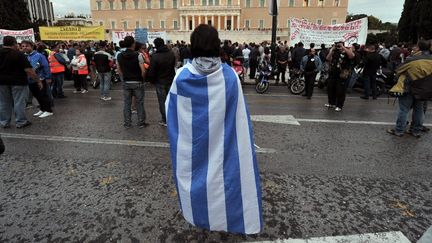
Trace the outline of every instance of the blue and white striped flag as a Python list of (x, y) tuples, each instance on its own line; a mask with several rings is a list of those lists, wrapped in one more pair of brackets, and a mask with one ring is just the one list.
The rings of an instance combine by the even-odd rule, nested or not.
[(199, 74), (192, 64), (188, 64), (178, 71), (166, 102), (167, 121), (174, 175), (181, 208), (183, 215), (187, 221), (196, 226), (209, 230), (248, 234), (257, 234), (263, 229), (260, 181), (254, 145), (251, 121), (238, 77), (232, 68), (224, 63), (218, 71), (206, 76)]

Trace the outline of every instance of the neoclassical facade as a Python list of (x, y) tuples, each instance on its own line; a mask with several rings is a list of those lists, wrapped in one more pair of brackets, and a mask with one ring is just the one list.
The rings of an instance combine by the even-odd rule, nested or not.
[[(241, 31), (251, 32), (268, 31), (272, 25), (272, 18), (269, 14), (268, 8), (269, 0), (90, 0), (92, 16), (94, 25), (102, 25), (108, 30), (132, 30), (136, 28), (147, 28), (152, 31), (183, 32), (188, 33), (201, 23), (211, 24), (220, 31)], [(285, 36), (289, 31), (289, 19), (293, 17), (306, 19), (317, 24), (333, 24), (344, 23), (347, 15), (348, 0), (280, 0), (280, 4), (278, 20), (278, 28)]]

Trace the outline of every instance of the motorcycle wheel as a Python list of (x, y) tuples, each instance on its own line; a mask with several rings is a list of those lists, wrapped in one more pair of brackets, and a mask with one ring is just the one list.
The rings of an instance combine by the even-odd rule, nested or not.
[(269, 83), (267, 82), (260, 82), (256, 85), (255, 89), (256, 87), (256, 92), (260, 94), (264, 94), (266, 91), (267, 93), (267, 91), (269, 87)]
[(305, 83), (304, 81), (300, 79), (295, 79), (297, 80), (293, 80), (290, 87), (290, 92), (295, 95), (298, 95), (304, 92), (305, 88)]

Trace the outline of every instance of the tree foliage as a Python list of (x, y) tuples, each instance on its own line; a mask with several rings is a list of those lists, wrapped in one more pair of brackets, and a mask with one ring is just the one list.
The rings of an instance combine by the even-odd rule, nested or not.
[(428, 39), (432, 39), (432, 1), (428, 0), (405, 0), (404, 7), (399, 23), (398, 27), (399, 33), (399, 39), (402, 41), (412, 42), (416, 42), (420, 38)]
[(22, 0), (0, 0), (0, 28), (5, 29), (15, 30), (19, 30), (26, 29), (32, 27), (30, 20), (30, 15), (28, 11), (26, 3)]
[(395, 30), (397, 27), (397, 25), (393, 23), (388, 22), (384, 22), (384, 23), (378, 18), (372, 15), (369, 16), (365, 14), (349, 14), (348, 16), (347, 14), (346, 22), (349, 22), (367, 17), (368, 19), (368, 29), (375, 30)]

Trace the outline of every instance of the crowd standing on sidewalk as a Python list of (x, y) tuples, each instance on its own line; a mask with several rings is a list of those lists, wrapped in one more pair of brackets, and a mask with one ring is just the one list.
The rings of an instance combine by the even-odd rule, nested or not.
[[(9, 111), (11, 102), (17, 104), (13, 106), (17, 118), (16, 127), (22, 127), (31, 124), (25, 117), (24, 107), (31, 106), (33, 97), (37, 100), (39, 109), (33, 116), (43, 118), (54, 115), (53, 107), (55, 99), (66, 98), (63, 88), (65, 79), (74, 81), (75, 94), (87, 94), (89, 86), (97, 83), (100, 87), (100, 99), (107, 102), (111, 101), (110, 91), (113, 80), (118, 79), (123, 83), (124, 118), (123, 125), (128, 129), (131, 125), (131, 115), (137, 112), (139, 128), (147, 126), (144, 104), (144, 83), (149, 82), (155, 85), (161, 117), (159, 124), (166, 127), (165, 101), (177, 69), (192, 61), (191, 46), (185, 42), (165, 43), (160, 37), (150, 44), (138, 43), (132, 38), (126, 38), (118, 44), (106, 41), (90, 42), (70, 42), (54, 43), (49, 49), (44, 42), (33, 43), (26, 41), (19, 44), (13, 41), (13, 37), (8, 37), (0, 53), (0, 69), (0, 89), (11, 94), (7, 99), (8, 94), (2, 95), (0, 126), (10, 127)], [(430, 41), (421, 40), (418, 45), (396, 44), (371, 44), (364, 46), (355, 44), (349, 47), (340, 42), (327, 46), (322, 44), (318, 50), (313, 43), (306, 49), (303, 43), (297, 43), (293, 46), (288, 46), (287, 42), (279, 41), (276, 46), (274, 76), (277, 85), (289, 83), (292, 74), (298, 73), (305, 78), (305, 90), (303, 96), (311, 100), (317, 78), (327, 71), (328, 77), (325, 81), (328, 97), (325, 107), (341, 112), (345, 105), (345, 95), (360, 83), (363, 87), (363, 94), (360, 98), (367, 100), (371, 97), (375, 100), (378, 96), (377, 83), (377, 71), (384, 68), (396, 73), (396, 78), (406, 77), (407, 65), (418, 67), (419, 62), (411, 62), (418, 59), (427, 60), (430, 56)], [(240, 60), (244, 68), (244, 76), (255, 81), (260, 65), (265, 62), (270, 62), (272, 53), (269, 42), (257, 43), (233, 43), (226, 39), (221, 46), (221, 60), (230, 65), (235, 60)], [(417, 112), (422, 105), (423, 115), (425, 114), (427, 102), (422, 100), (421, 105), (416, 106), (418, 102), (402, 102), (409, 94), (409, 83), (403, 92), (391, 92), (399, 96), (400, 106), (409, 106), (398, 117), (398, 126), (389, 133), (399, 136), (403, 135), (402, 117), (413, 107)], [(429, 131), (422, 124), (424, 119), (415, 112), (412, 124), (417, 124), (415, 130), (413, 125), (410, 130), (418, 138), (418, 131)], [(30, 75), (29, 65), (38, 78), (28, 76), (27, 82), (22, 82), (23, 74)], [(16, 56), (26, 57), (28, 63), (22, 62), (16, 65), (11, 65), (12, 61), (19, 62)], [(8, 92), (3, 85), (13, 85)], [(13, 82), (10, 77), (16, 77)], [(24, 105), (20, 104), (22, 97)], [(21, 71), (16, 70), (20, 66)], [(423, 70), (428, 74), (429, 70)]]

